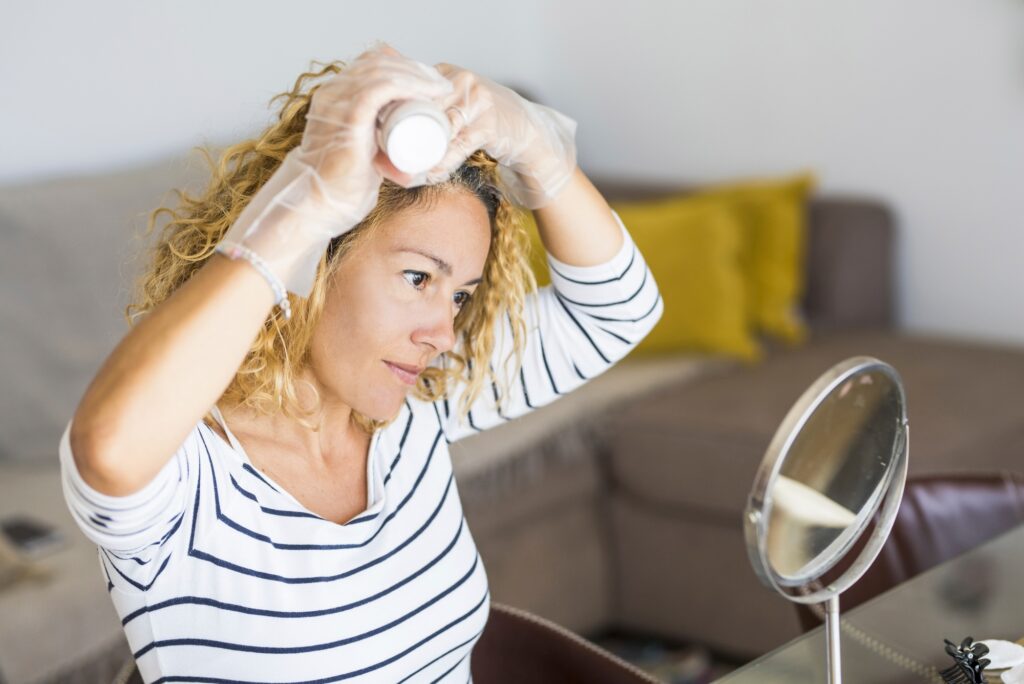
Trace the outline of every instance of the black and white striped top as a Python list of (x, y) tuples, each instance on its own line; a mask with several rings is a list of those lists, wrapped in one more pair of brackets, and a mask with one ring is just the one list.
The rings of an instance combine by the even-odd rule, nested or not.
[[(462, 511), (448, 451), (450, 442), (523, 414), (569, 392), (622, 358), (659, 320), (663, 306), (654, 279), (624, 228), (625, 245), (611, 261), (594, 267), (573, 267), (549, 257), (553, 283), (529, 298), (526, 311), (530, 330), (521, 370), (501, 411), (495, 407), (494, 392), (482, 392), (466, 421), (456, 421), (457, 396), (429, 403), (408, 398), (396, 420), (373, 435), (367, 462), (368, 508), (343, 525), (325, 520), (307, 510), (283, 488), (255, 469), (232, 435), (228, 444), (201, 421), (155, 479), (140, 491), (125, 497), (108, 497), (87, 486), (75, 468), (66, 431), (59, 448), (65, 499), (83, 533), (98, 545), (101, 571), (145, 682), (470, 682), (470, 653), (488, 618), (489, 596), (485, 571)], [(507, 322), (499, 332), (495, 361), (506, 359), (510, 338)]]

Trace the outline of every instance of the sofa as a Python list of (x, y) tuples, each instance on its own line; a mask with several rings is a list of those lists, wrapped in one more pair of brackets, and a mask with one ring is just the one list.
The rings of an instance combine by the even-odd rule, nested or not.
[[(534, 612), (589, 637), (613, 628), (702, 643), (737, 660), (750, 659), (800, 634), (795, 610), (759, 584), (747, 560), (740, 516), (757, 465), (779, 422), (803, 389), (832, 364), (852, 355), (872, 354), (894, 365), (905, 380), (912, 431), (911, 473), (1023, 469), (1024, 411), (1016, 390), (1024, 385), (1024, 349), (906, 334), (894, 326), (894, 253), (898, 235), (892, 211), (876, 199), (823, 195), (810, 201), (806, 296), (802, 308), (813, 334), (799, 347), (776, 346), (756, 365), (690, 352), (627, 360), (545, 409), (452, 445), (452, 455), (460, 497), (489, 576), (493, 600)], [(174, 201), (171, 188), (198, 188), (207, 172), (194, 155), (161, 160), (140, 168), (0, 188), (0, 320), (4, 321), (0, 364), (0, 515), (27, 510), (65, 531), (64, 549), (33, 563), (32, 578), (0, 587), (0, 681), (104, 681), (127, 656), (127, 647), (101, 581), (95, 552), (76, 531), (59, 494), (56, 442), (85, 387), (125, 329), (121, 312), (133, 268), (131, 257), (146, 241), (132, 239), (151, 208)], [(680, 190), (664, 183), (597, 181), (609, 199), (640, 199)]]

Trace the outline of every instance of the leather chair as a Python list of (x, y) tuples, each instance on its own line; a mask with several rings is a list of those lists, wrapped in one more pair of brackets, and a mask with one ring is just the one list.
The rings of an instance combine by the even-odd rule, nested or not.
[(660, 681), (629, 663), (564, 628), (541, 617), (513, 607), (492, 602), (490, 614), (483, 633), (474, 648), (471, 658), (472, 677), (476, 684), (603, 684), (655, 684)]
[[(1015, 473), (1002, 472), (994, 474), (960, 474), (908, 477), (902, 502), (890, 535), (873, 564), (857, 582), (840, 596), (840, 609), (844, 612), (947, 560), (963, 553), (1019, 525), (1024, 523), (1024, 476)], [(796, 604), (801, 624), (806, 631), (819, 626), (823, 621), (809, 606)]]
[[(470, 667), (475, 684), (641, 684), (659, 684), (658, 680), (629, 663), (564, 628), (541, 617), (513, 607), (493, 602), (483, 633), (472, 651)], [(141, 684), (142, 680), (133, 661), (124, 664), (112, 684)]]

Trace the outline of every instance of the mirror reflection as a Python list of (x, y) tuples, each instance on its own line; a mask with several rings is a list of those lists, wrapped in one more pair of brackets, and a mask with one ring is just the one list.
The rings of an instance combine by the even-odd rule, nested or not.
[(855, 540), (885, 489), (888, 467), (901, 441), (898, 436), (902, 412), (900, 390), (893, 378), (880, 370), (869, 370), (846, 379), (832, 390), (809, 415), (790, 446), (768, 498), (772, 503), (767, 529), (767, 558), (773, 569), (783, 581), (799, 583), (825, 572)]

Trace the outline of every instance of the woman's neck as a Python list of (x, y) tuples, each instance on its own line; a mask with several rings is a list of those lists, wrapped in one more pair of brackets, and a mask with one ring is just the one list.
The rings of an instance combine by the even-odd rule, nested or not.
[(314, 414), (314, 423), (318, 416), (320, 427), (316, 431), (304, 425), (294, 418), (278, 413), (268, 415), (244, 406), (220, 408), (230, 429), (243, 444), (255, 442), (273, 447), (274, 451), (296, 456), (313, 469), (328, 469), (364, 455), (370, 438), (353, 420), (351, 408), (340, 404), (323, 403), (319, 414)]

